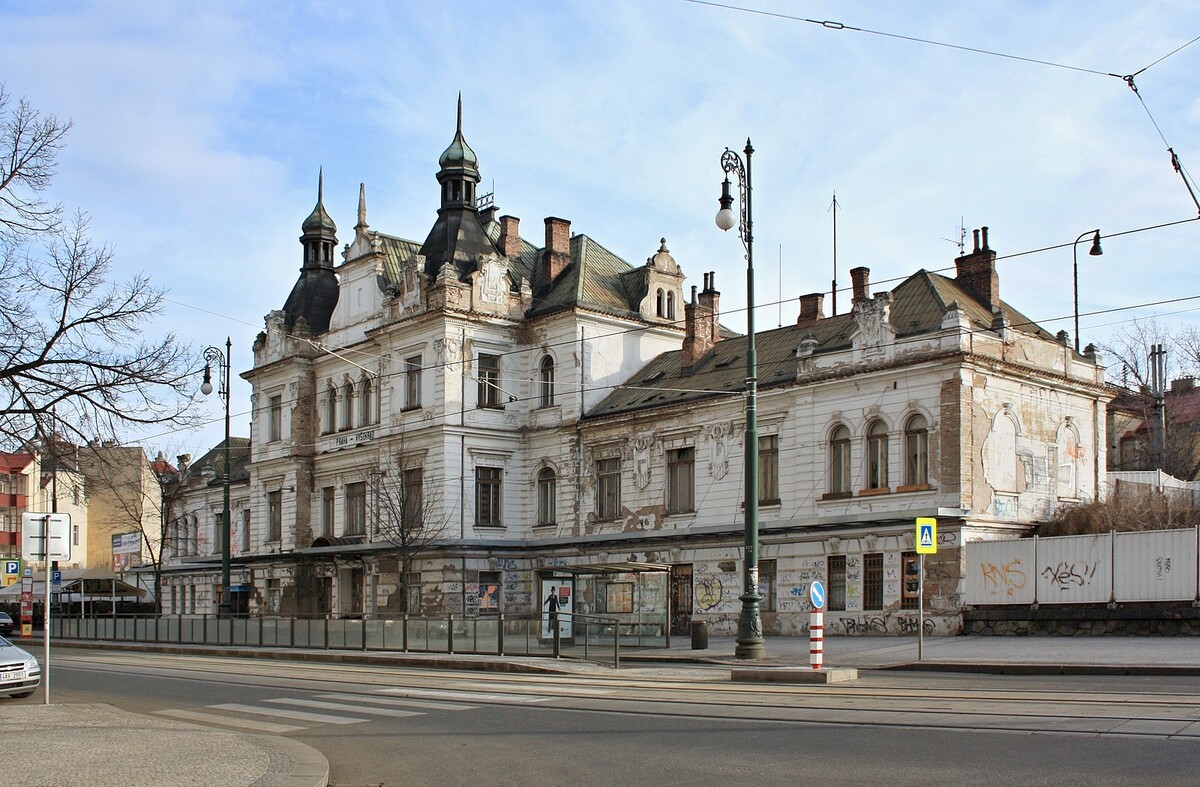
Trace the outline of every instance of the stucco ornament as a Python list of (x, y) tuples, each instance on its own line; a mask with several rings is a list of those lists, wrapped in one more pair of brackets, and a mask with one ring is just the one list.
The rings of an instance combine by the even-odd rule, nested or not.
[(708, 438), (710, 449), (710, 457), (709, 470), (712, 477), (718, 480), (723, 479), (729, 471), (729, 446), (731, 438), (732, 428), (729, 424), (718, 424), (705, 427), (705, 433)]
[(653, 435), (641, 435), (634, 438), (630, 445), (633, 457), (634, 473), (634, 482), (636, 487), (641, 490), (646, 489), (651, 479), (651, 450), (654, 442)]

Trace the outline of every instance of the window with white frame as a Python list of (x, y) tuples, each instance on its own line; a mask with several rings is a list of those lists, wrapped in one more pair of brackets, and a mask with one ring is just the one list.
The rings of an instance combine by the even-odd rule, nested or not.
[(267, 492), (268, 526), (267, 540), (275, 542), (281, 541), (282, 526), (282, 492), (278, 490)]
[(401, 491), (402, 495), (402, 526), (406, 529), (418, 529), (424, 526), (423, 471), (421, 467), (414, 467), (403, 470)]
[(621, 464), (619, 456), (597, 460), (596, 465), (597, 489), (596, 514), (598, 520), (613, 520), (618, 517), (621, 509), (620, 478), (621, 474)]
[(539, 472), (537, 478), (537, 515), (536, 524), (541, 525), (551, 525), (556, 523), (556, 475), (554, 469), (544, 466)]
[(545, 407), (553, 406), (555, 402), (555, 378), (554, 359), (548, 354), (541, 359), (539, 370), (540, 406)]
[(331, 486), (322, 487), (321, 498), (320, 536), (333, 536), (334, 532), (335, 500), (335, 488)]
[(695, 463), (695, 451), (693, 446), (667, 451), (667, 513), (684, 513), (694, 511)]
[(337, 431), (337, 390), (335, 386), (331, 384), (328, 387), (325, 400), (323, 423), (323, 434), (329, 434)]
[(758, 462), (759, 466), (758, 493), (760, 504), (770, 505), (779, 503), (779, 439), (777, 435), (764, 435), (759, 437), (759, 445)]
[(248, 508), (242, 510), (240, 521), (240, 551), (247, 554), (250, 550), (250, 534), (251, 512)]
[(867, 432), (867, 478), (866, 489), (884, 489), (888, 487), (888, 433), (886, 424), (881, 420), (875, 420), (870, 425)]
[(374, 393), (371, 381), (369, 378), (364, 377), (360, 384), (359, 409), (359, 416), (358, 421), (360, 427), (371, 425), (374, 421)]
[(268, 428), (268, 439), (271, 443), (282, 439), (282, 395), (271, 395), (268, 400), (269, 419)]
[(838, 425), (831, 434), (829, 445), (829, 492), (835, 495), (848, 494), (851, 488), (850, 437), (849, 429), (844, 425)]
[(342, 409), (341, 430), (347, 430), (353, 428), (353, 420), (355, 396), (354, 388), (351, 382), (347, 381), (343, 386), (342, 391)]
[(929, 444), (928, 425), (926, 419), (921, 414), (915, 414), (909, 417), (905, 425), (904, 443), (905, 447), (905, 476), (904, 483), (911, 486), (928, 485)]
[(502, 469), (497, 467), (476, 467), (476, 526), (483, 527), (498, 527), (502, 525), (501, 514), (501, 501)]
[(478, 357), (478, 374), (477, 406), (482, 407), (499, 408), (503, 407), (499, 385), (500, 371), (500, 357), (496, 355), (480, 353)]
[(405, 358), (405, 410), (417, 409), (421, 407), (422, 358), (419, 354)]
[(344, 535), (363, 535), (366, 531), (366, 486), (365, 482), (346, 483), (344, 492), (345, 498), (345, 520)]

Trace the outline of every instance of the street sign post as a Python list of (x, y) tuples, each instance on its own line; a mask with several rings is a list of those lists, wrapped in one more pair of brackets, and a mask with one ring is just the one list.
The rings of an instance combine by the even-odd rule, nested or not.
[(924, 567), (926, 554), (937, 554), (937, 518), (921, 517), (915, 519), (916, 529), (915, 540), (916, 550), (919, 556), (918, 583), (918, 661), (922, 660), (923, 655), (924, 607)]
[(808, 591), (809, 599), (813, 608), (810, 614), (810, 667), (820, 670), (823, 666), (823, 612), (826, 602), (826, 593), (822, 583), (818, 580), (814, 580), (810, 583)]

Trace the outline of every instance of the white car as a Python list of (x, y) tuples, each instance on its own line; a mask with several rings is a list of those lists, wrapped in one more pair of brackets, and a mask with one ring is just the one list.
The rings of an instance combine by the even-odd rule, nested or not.
[(0, 697), (7, 696), (22, 698), (32, 695), (40, 683), (41, 669), (36, 657), (0, 636)]

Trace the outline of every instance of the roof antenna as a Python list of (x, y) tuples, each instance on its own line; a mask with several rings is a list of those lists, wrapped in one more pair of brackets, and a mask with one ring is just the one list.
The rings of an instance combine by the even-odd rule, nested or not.
[(958, 229), (959, 238), (957, 241), (947, 238), (943, 238), (941, 239), (952, 243), (958, 246), (960, 258), (965, 254), (965, 240), (967, 233), (965, 229), (965, 219), (960, 216), (960, 223), (957, 229)]

